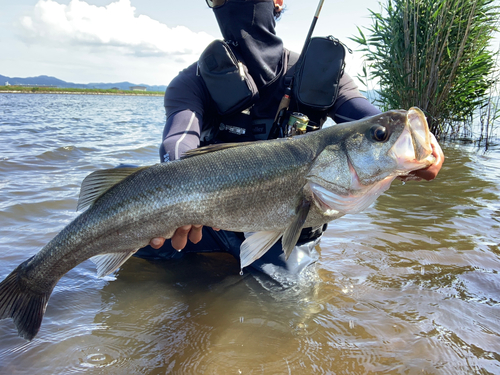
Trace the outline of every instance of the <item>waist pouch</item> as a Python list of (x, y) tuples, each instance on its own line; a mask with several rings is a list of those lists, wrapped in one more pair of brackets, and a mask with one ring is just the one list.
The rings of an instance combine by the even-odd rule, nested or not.
[(235, 113), (251, 106), (259, 97), (258, 90), (246, 67), (236, 56), (228, 44), (220, 40), (214, 40), (203, 52), (198, 62), (198, 73), (203, 79), (211, 96), (215, 103), (219, 114), (224, 115)]
[(298, 63), (299, 69), (295, 71), (294, 76), (293, 94), (299, 106), (300, 110), (306, 113), (309, 110), (320, 111), (324, 111), (332, 107), (337, 97), (339, 88), (339, 82), (344, 72), (345, 60), (345, 47), (339, 40), (331, 36), (327, 37), (316, 37), (311, 39), (309, 43), (305, 54)]

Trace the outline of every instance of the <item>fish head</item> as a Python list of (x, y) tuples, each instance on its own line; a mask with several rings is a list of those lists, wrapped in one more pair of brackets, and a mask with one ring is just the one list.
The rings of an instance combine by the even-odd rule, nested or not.
[(342, 213), (351, 213), (358, 212), (370, 205), (382, 192), (386, 190), (397, 176), (407, 175), (411, 172), (431, 165), (436, 160), (432, 154), (431, 136), (425, 116), (420, 109), (414, 107), (407, 111), (401, 110), (390, 111), (351, 123), (342, 124), (336, 135), (317, 157), (307, 176), (314, 198), (324, 210), (335, 210)]
[(436, 160), (432, 154), (431, 136), (425, 116), (420, 109), (414, 107), (407, 111), (399, 110), (391, 111), (362, 120), (356, 127), (353, 133), (345, 139), (345, 147), (348, 159), (356, 175), (358, 183), (365, 186), (381, 180), (388, 176), (398, 176), (407, 175), (412, 171), (424, 168), (432, 164)]

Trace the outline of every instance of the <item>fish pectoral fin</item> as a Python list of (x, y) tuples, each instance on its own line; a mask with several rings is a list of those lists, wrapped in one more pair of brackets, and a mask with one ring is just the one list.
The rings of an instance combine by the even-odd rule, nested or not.
[(285, 258), (287, 261), (298, 240), (300, 236), (302, 228), (307, 218), (310, 209), (311, 203), (307, 200), (304, 199), (296, 209), (296, 214), (292, 222), (285, 231), (283, 235), (282, 242), (283, 250), (285, 254)]
[(77, 208), (77, 212), (90, 206), (103, 194), (112, 187), (122, 181), (129, 176), (140, 170), (149, 167), (142, 167), (132, 168), (126, 167), (128, 168), (115, 168), (95, 171), (85, 178), (82, 183)]
[(103, 277), (113, 272), (128, 260), (138, 249), (135, 249), (128, 252), (121, 252), (104, 254), (95, 256), (89, 259), (96, 264), (97, 268), (97, 277)]
[(282, 235), (282, 232), (265, 231), (261, 231), (253, 234), (246, 239), (242, 244), (240, 248), (240, 259), (241, 269), (248, 266), (267, 252), (279, 239)]

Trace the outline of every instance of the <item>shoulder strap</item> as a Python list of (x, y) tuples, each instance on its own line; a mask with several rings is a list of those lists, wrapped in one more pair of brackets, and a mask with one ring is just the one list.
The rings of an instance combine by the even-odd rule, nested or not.
[(288, 87), (292, 79), (295, 72), (295, 66), (299, 58), (299, 54), (295, 52), (287, 50), (286, 51), (286, 68), (285, 81), (285, 85)]

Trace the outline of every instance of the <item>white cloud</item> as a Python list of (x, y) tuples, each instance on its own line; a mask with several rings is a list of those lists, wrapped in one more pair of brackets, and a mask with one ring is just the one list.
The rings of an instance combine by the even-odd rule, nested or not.
[(47, 44), (64, 48), (90, 47), (94, 50), (101, 48), (106, 50), (113, 49), (120, 54), (142, 56), (174, 56), (185, 61), (195, 61), (203, 50), (214, 38), (208, 34), (203, 32), (196, 33), (183, 26), (170, 27), (147, 16), (135, 14), (136, 9), (131, 4), (130, 0), (118, 0), (106, 6), (95, 6), (79, 0), (73, 0), (67, 5), (51, 0), (40, 0), (35, 6), (33, 14), (22, 18), (21, 23), (23, 31), (24, 40), (31, 44)]

